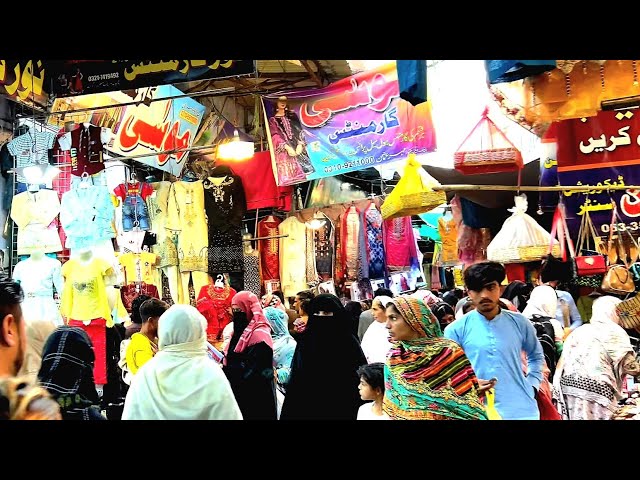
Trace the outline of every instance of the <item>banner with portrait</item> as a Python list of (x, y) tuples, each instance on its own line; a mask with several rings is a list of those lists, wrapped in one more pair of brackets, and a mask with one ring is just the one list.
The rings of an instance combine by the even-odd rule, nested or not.
[(278, 185), (291, 185), (311, 180), (350, 172), (405, 158), (411, 153), (422, 154), (434, 151), (436, 147), (436, 139), (432, 121), (429, 101), (416, 106), (399, 98), (399, 89), (395, 63), (390, 63), (379, 68), (357, 74), (341, 80), (321, 89), (290, 92), (285, 95), (268, 95), (263, 97), (264, 112), (274, 172)]

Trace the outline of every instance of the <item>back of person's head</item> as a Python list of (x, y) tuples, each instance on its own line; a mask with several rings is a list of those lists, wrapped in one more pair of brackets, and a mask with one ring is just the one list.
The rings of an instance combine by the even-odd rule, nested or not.
[(6, 377), (0, 379), (0, 420), (62, 420), (59, 405), (45, 389), (28, 380), (26, 377)]
[(486, 262), (476, 263), (466, 268), (464, 272), (464, 279), (467, 289), (478, 292), (483, 290), (486, 285), (495, 281), (500, 285), (506, 277), (505, 269), (503, 265), (496, 262), (488, 261)]
[(272, 292), (272, 294), (278, 297), (284, 306), (284, 304), (285, 300), (283, 292), (279, 290), (276, 290)]
[(0, 318), (4, 319), (8, 315), (13, 315), (16, 319), (16, 321), (20, 321), (22, 316), (20, 305), (24, 299), (24, 293), (19, 283), (16, 282), (6, 275), (2, 275), (0, 278)]
[(362, 306), (361, 302), (354, 301), (350, 301), (346, 303), (345, 308), (351, 317), (356, 318), (354, 319), (359, 320), (360, 315), (362, 312)]
[(380, 296), (387, 296), (393, 298), (394, 296), (393, 292), (389, 289), (382, 287), (376, 290), (374, 294), (374, 298)]
[(130, 318), (132, 323), (139, 324), (143, 323), (143, 321), (140, 312), (140, 308), (143, 303), (148, 300), (152, 298), (152, 297), (143, 294), (138, 296), (132, 301)]
[[(206, 332), (207, 322), (204, 316), (194, 307), (190, 305), (174, 304), (163, 313), (158, 324), (159, 349), (161, 350), (169, 346), (185, 344), (194, 342), (193, 348), (204, 347), (206, 343)], [(202, 345), (194, 345), (199, 342)]]
[(373, 390), (378, 390), (384, 394), (385, 389), (384, 380), (384, 363), (377, 362), (374, 363), (363, 365), (358, 369), (358, 373), (359, 377), (364, 379), (368, 385), (370, 385)]
[(143, 323), (147, 322), (149, 318), (156, 317), (160, 317), (170, 306), (165, 302), (156, 298), (151, 298), (142, 303), (139, 309), (141, 319)]
[(0, 277), (0, 374), (15, 375), (21, 369), (24, 359), (26, 347), (26, 334), (23, 334), (24, 330), (21, 306), (20, 305), (24, 298), (24, 294), (20, 284), (12, 280), (9, 276), (4, 275)]
[(299, 307), (303, 313), (310, 316), (310, 306), (311, 302), (315, 297), (312, 291), (308, 290), (304, 290), (306, 291), (301, 291), (296, 294), (300, 298)]

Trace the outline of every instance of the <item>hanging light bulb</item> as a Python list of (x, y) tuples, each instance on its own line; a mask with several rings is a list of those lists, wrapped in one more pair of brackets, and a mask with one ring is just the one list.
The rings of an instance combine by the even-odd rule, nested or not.
[(238, 129), (235, 129), (233, 138), (229, 141), (219, 145), (217, 151), (217, 157), (221, 159), (239, 161), (251, 158), (254, 154), (254, 143), (240, 140)]

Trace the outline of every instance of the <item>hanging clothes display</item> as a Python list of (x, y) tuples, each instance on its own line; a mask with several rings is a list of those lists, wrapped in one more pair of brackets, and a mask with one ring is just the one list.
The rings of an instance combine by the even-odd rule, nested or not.
[(374, 203), (370, 202), (364, 210), (363, 216), (366, 234), (366, 242), (369, 273), (369, 278), (374, 279), (380, 279), (384, 277), (384, 270), (385, 266), (384, 257), (384, 250), (382, 228), (382, 224), (383, 220), (380, 212)]
[(458, 251), (458, 231), (455, 219), (452, 217), (445, 220), (444, 216), (438, 219), (438, 228), (442, 242), (442, 249), (441, 260), (443, 264), (456, 264), (459, 262)]
[(178, 282), (179, 278), (178, 271), (177, 235), (166, 228), (166, 224), (168, 216), (168, 202), (171, 189), (171, 182), (166, 181), (151, 183), (156, 195), (147, 196), (147, 203), (149, 215), (151, 223), (151, 230), (156, 236), (156, 244), (152, 246), (151, 252), (158, 255), (156, 279), (154, 283), (159, 291), (162, 292), (162, 273), (166, 276), (168, 280), (170, 295), (174, 302), (178, 302), (179, 291)]
[(202, 287), (197, 298), (196, 307), (201, 314), (207, 319), (207, 340), (215, 347), (221, 350), (223, 329), (232, 321), (231, 308), (231, 301), (237, 292), (225, 282), (225, 286), (218, 286), (211, 284)]
[(153, 187), (149, 184), (145, 182), (125, 182), (117, 186), (113, 191), (115, 195), (121, 199), (122, 203), (122, 225), (125, 232), (131, 231), (134, 227), (138, 227), (142, 230), (150, 230), (150, 224), (149, 215), (145, 200), (153, 194)]
[(278, 226), (279, 235), (288, 235), (279, 239), (279, 244), (280, 266), (281, 270), (280, 279), (281, 289), (286, 297), (293, 297), (300, 291), (308, 289), (306, 278), (306, 225), (294, 217), (289, 217)]
[(343, 215), (342, 225), (343, 229), (343, 260), (345, 277), (347, 281), (356, 281), (359, 277), (358, 275), (361, 270), (360, 246), (361, 246), (360, 236), (362, 235), (360, 212), (353, 204)]
[(34, 255), (17, 263), (12, 274), (12, 279), (20, 283), (24, 293), (24, 300), (21, 304), (23, 316), (27, 322), (32, 321), (50, 320), (57, 326), (63, 325), (61, 314), (54, 298), (54, 288), (58, 295), (62, 295), (64, 282), (61, 272), (61, 264), (59, 260), (42, 255), (41, 257)]
[(109, 241), (116, 236), (113, 226), (113, 221), (115, 209), (107, 187), (96, 185), (86, 185), (85, 187), (67, 191), (62, 197), (60, 216), (61, 224), (67, 236), (65, 246), (70, 249), (91, 247), (103, 241)]
[(208, 222), (208, 272), (213, 275), (218, 273), (243, 272), (244, 264), (242, 241), (242, 219), (246, 211), (246, 205), (245, 194), (242, 181), (228, 166), (216, 166), (212, 171), (209, 177), (203, 181), (204, 193), (204, 201)]
[(316, 266), (317, 272), (323, 281), (330, 280), (333, 276), (333, 263), (334, 241), (334, 228), (332, 223), (327, 216), (322, 215), (323, 223), (321, 227), (314, 230), (315, 240), (315, 250)]
[(390, 273), (401, 271), (410, 268), (412, 264), (417, 263), (417, 256), (411, 218), (406, 216), (383, 221), (383, 229), (384, 245), (386, 256), (386, 261), (388, 269)]
[(258, 241), (258, 249), (260, 256), (261, 275), (263, 283), (270, 280), (276, 280), (280, 279), (279, 241), (276, 237), (279, 233), (278, 228), (282, 221), (273, 215), (269, 216), (258, 222), (257, 231), (257, 237), (273, 237)]
[(145, 282), (149, 284), (153, 284), (155, 280), (155, 265), (158, 257), (155, 254), (147, 252), (142, 252), (140, 253), (126, 253), (118, 256), (119, 262), (124, 270), (125, 278), (125, 283), (140, 282)]
[[(48, 150), (53, 148), (57, 134), (48, 131), (36, 132), (29, 129), (26, 133), (22, 134), (10, 141), (7, 145), (8, 151), (16, 160), (16, 169), (21, 169), (28, 166), (37, 165), (46, 165), (49, 163), (48, 158)], [(18, 182), (27, 183), (27, 179), (21, 174), (17, 174), (16, 178)]]
[(173, 182), (169, 196), (166, 228), (173, 231), (178, 232), (178, 256), (180, 272), (187, 272), (196, 271), (207, 272), (208, 268), (206, 251), (208, 246), (208, 236), (207, 221), (205, 217), (204, 190), (202, 181), (187, 182), (183, 181)]
[(41, 251), (46, 253), (62, 251), (62, 246), (58, 232), (56, 218), (60, 212), (61, 207), (58, 195), (55, 191), (43, 189), (35, 192), (22, 192), (14, 197), (11, 207), (10, 216), (18, 227), (17, 252), (20, 255), (30, 254), (34, 251)]
[(338, 295), (344, 290), (344, 263), (343, 244), (342, 237), (344, 230), (342, 225), (344, 214), (343, 212), (336, 220), (334, 224), (335, 238), (335, 242), (334, 281)]
[(310, 228), (306, 228), (306, 280), (308, 284), (318, 283), (319, 278), (316, 266), (315, 243), (315, 231)]
[[(244, 241), (244, 288), (245, 291), (249, 291), (259, 296), (261, 292), (261, 284), (259, 267), (260, 261), (260, 257), (258, 251), (252, 248), (250, 241)], [(252, 235), (248, 234), (249, 238)]]
[(84, 173), (90, 175), (94, 175), (104, 170), (103, 155), (104, 145), (108, 143), (113, 133), (108, 129), (95, 126), (88, 123), (82, 123), (77, 128), (66, 133), (60, 137), (58, 142), (62, 150), (71, 152), (71, 174), (75, 176), (80, 176)]
[(133, 283), (125, 285), (120, 288), (120, 294), (122, 303), (127, 312), (131, 315), (131, 310), (133, 302), (139, 295), (145, 295), (154, 298), (161, 298), (158, 290), (155, 285), (144, 283), (146, 282), (141, 282), (137, 283)]
[(226, 165), (232, 167), (235, 174), (241, 178), (245, 193), (247, 209), (251, 210), (275, 207), (276, 208), (285, 211), (291, 210), (291, 203), (293, 186), (289, 186), (277, 187), (273, 174), (270, 150), (260, 152), (255, 152), (252, 158), (240, 162), (229, 160), (216, 159), (216, 165)]

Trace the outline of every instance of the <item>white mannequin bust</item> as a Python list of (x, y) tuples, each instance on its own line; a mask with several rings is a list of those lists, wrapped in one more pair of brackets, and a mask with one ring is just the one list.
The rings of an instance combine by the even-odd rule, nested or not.
[(45, 255), (45, 252), (41, 250), (34, 250), (30, 255), (30, 259), (35, 261), (39, 261), (43, 259)]
[(80, 249), (78, 253), (78, 260), (84, 263), (88, 263), (92, 260), (93, 256), (93, 252), (92, 249), (88, 248), (83, 248), (85, 249)]

